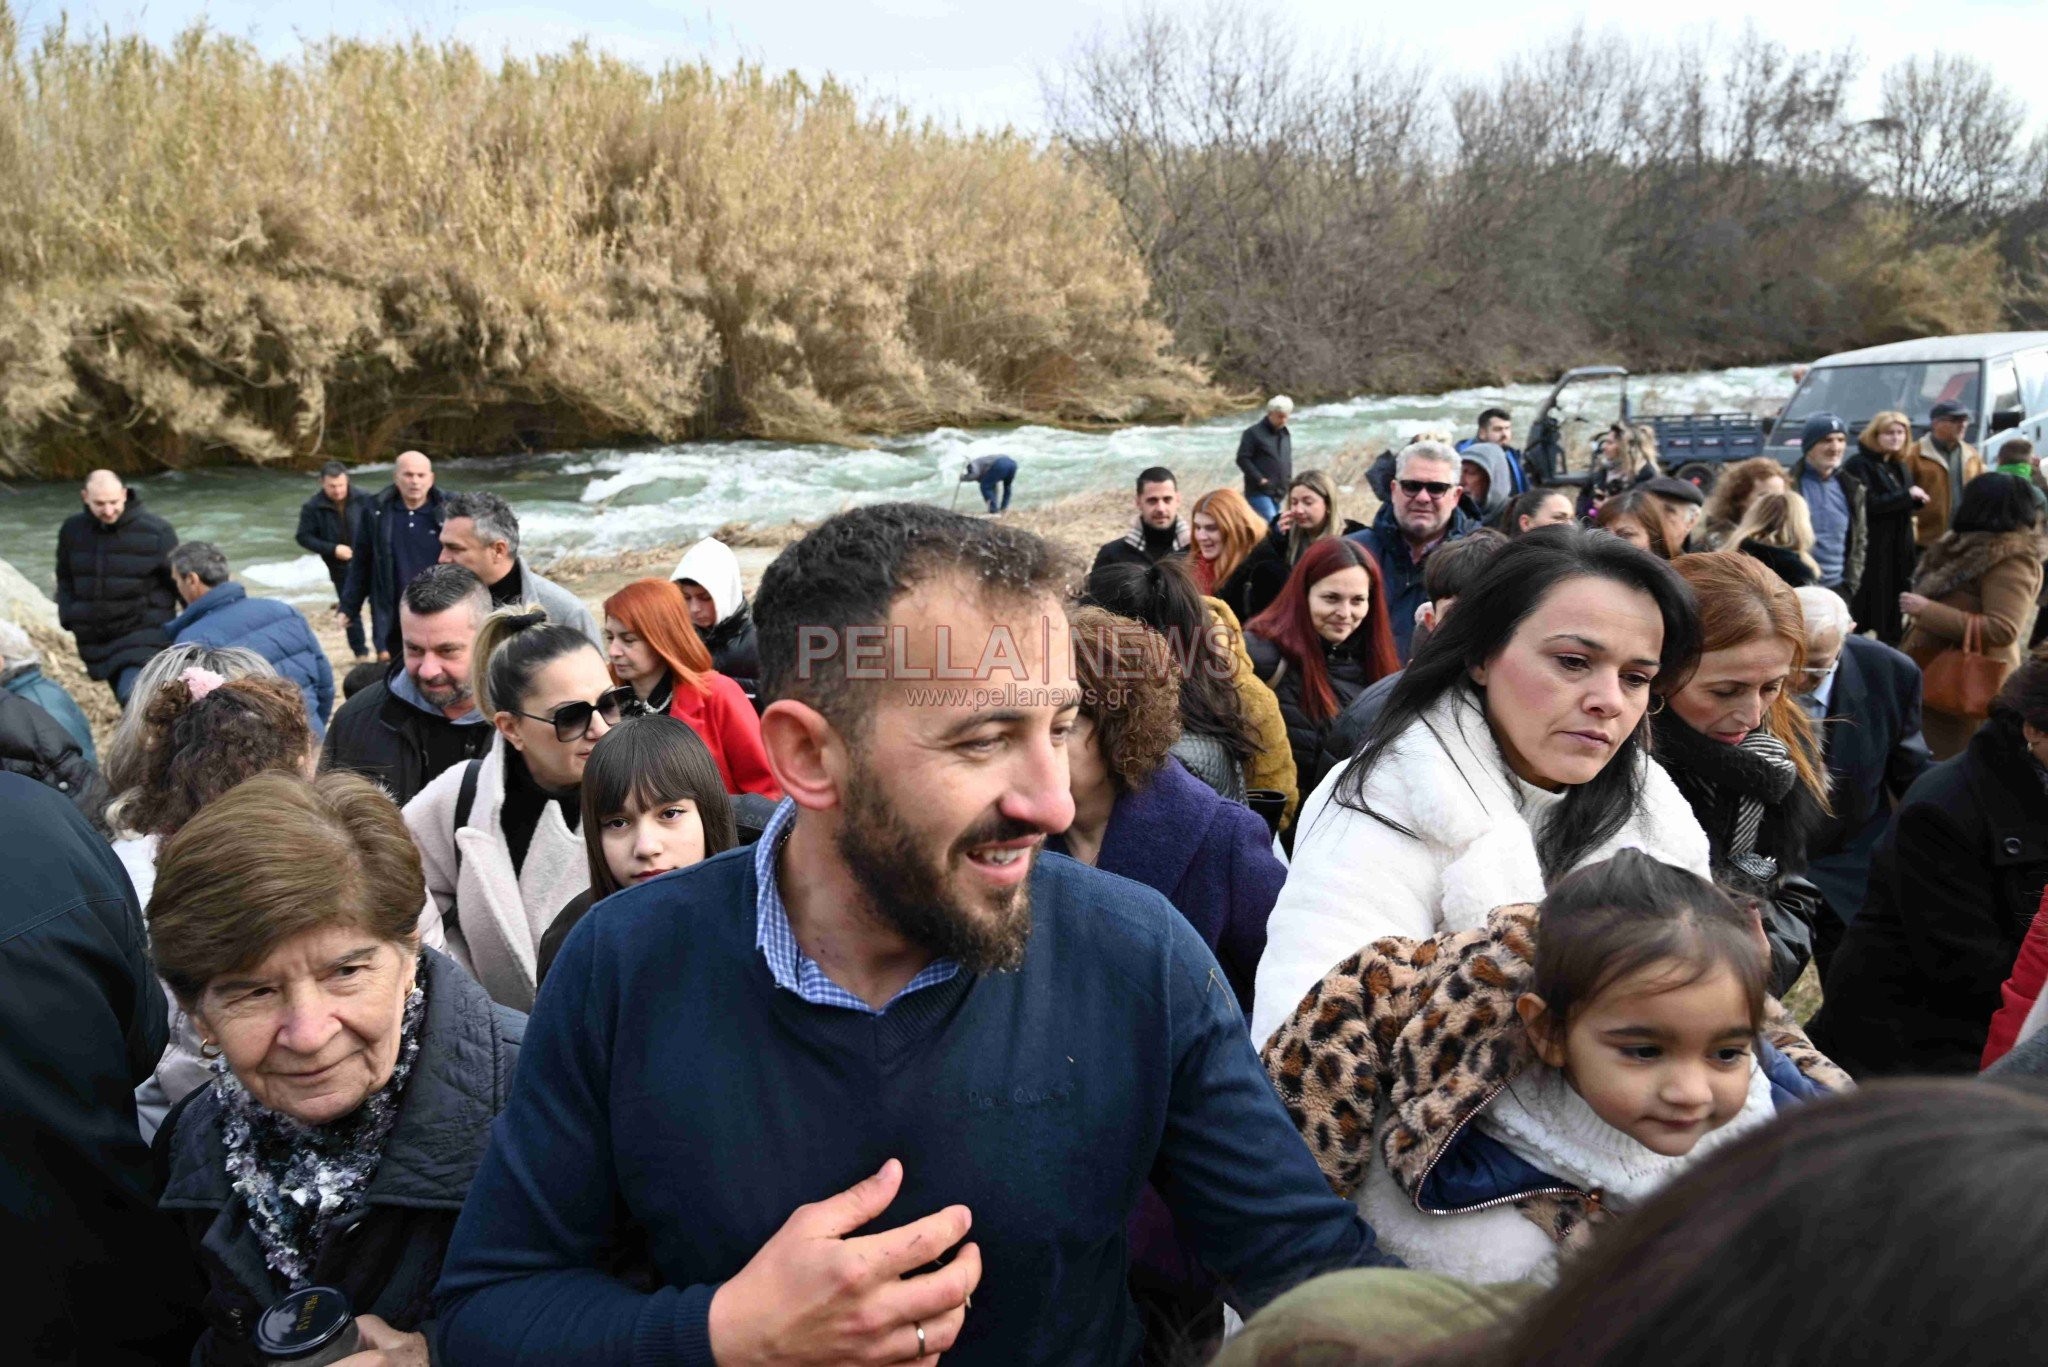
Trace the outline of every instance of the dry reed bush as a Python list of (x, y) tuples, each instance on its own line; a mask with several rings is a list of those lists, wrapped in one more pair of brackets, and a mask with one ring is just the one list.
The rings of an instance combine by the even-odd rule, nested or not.
[(728, 432), (805, 439), (939, 422), (1126, 420), (1206, 411), (1218, 399), (1195, 370), (1165, 354), (1166, 332), (1147, 316), (1144, 265), (1120, 233), (1116, 205), (1087, 177), (1023, 138), (964, 134), (865, 108), (840, 86), (684, 65), (653, 74), (585, 49), (494, 66), (460, 44), (324, 42), (285, 62), (266, 61), (246, 44), (194, 30), (164, 49), (127, 35), (77, 36), (60, 24), (23, 54), (10, 8), (0, 6), (0, 334), (0, 471), (62, 475), (103, 463), (134, 469), (229, 458), (259, 462), (386, 455), (406, 444), (452, 454)]

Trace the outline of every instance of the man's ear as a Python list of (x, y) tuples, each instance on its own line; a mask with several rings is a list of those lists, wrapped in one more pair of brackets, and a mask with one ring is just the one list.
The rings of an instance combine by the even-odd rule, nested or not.
[(810, 705), (790, 698), (771, 703), (761, 716), (762, 739), (769, 765), (783, 791), (805, 809), (823, 810), (839, 807), (847, 764), (845, 743), (829, 719)]
[(1564, 1032), (1541, 997), (1533, 993), (1524, 993), (1517, 999), (1516, 1009), (1532, 1047), (1541, 1061), (1551, 1068), (1562, 1070), (1566, 1061)]

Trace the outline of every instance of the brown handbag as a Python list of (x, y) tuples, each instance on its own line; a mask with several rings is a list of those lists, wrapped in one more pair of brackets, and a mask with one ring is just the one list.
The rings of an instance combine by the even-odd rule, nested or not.
[(2012, 667), (2006, 662), (1983, 654), (1981, 646), (1982, 615), (1973, 613), (1968, 616), (1962, 648), (1946, 648), (1929, 663), (1924, 672), (1923, 697), (1926, 708), (1964, 717), (1985, 717)]

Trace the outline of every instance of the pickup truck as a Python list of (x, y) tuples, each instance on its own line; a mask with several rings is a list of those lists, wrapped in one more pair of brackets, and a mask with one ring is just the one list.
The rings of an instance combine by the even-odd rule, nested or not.
[(1613, 366), (1588, 366), (1565, 371), (1539, 409), (1524, 449), (1524, 461), (1534, 478), (1545, 484), (1584, 485), (1590, 472), (1568, 470), (1567, 454), (1573, 443), (1566, 426), (1587, 420), (1560, 416), (1561, 399), (1572, 386), (1615, 382), (1619, 389), (1619, 419), (1626, 424), (1648, 424), (1655, 430), (1664, 471), (1708, 489), (1724, 464), (1765, 454), (1772, 421), (1747, 412), (1668, 415), (1634, 413), (1628, 396), (1628, 370)]

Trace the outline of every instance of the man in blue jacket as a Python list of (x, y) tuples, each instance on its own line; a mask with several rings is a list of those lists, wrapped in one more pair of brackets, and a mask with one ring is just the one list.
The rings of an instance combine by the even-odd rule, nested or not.
[(279, 600), (250, 597), (243, 586), (229, 582), (229, 565), (223, 553), (212, 542), (194, 541), (177, 545), (168, 558), (173, 580), (186, 609), (166, 626), (174, 642), (199, 644), (215, 648), (238, 647), (251, 649), (269, 661), (281, 676), (301, 688), (315, 740), (322, 738), (334, 701), (332, 666), (301, 613)]
[(1423, 578), (1424, 561), (1440, 546), (1479, 525), (1459, 508), (1461, 458), (1451, 447), (1436, 441), (1418, 441), (1401, 450), (1396, 457), (1389, 501), (1383, 505), (1372, 526), (1347, 538), (1371, 549), (1381, 568), (1390, 622), (1398, 655), (1404, 666), (1411, 654), (1417, 611), (1427, 599)]
[(1461, 455), (1477, 444), (1489, 443), (1499, 448), (1506, 458), (1507, 469), (1512, 482), (1512, 495), (1520, 495), (1530, 487), (1521, 452), (1512, 445), (1513, 436), (1512, 417), (1505, 408), (1489, 406), (1478, 415), (1475, 435), (1457, 443), (1455, 450)]
[[(1352, 1205), (1331, 1193), (1258, 1066), (1234, 992), (1201, 938), (1160, 893), (1041, 850), (1074, 817), (1064, 747), (1078, 708), (1056, 552), (1014, 525), (898, 502), (842, 513), (781, 554), (757, 594), (765, 748), (787, 798), (759, 842), (609, 898), (571, 932), (537, 999), (516, 1083), (446, 1254), (436, 1358), (452, 1366), (905, 1362), (945, 1353), (948, 1364), (1130, 1364), (1141, 1336), (1127, 1290), (1126, 1222), (1149, 1178), (1234, 1303), (1249, 1311), (1314, 1272), (1384, 1260)], [(607, 1274), (620, 1247), (645, 1249), (655, 1291)]]
[(357, 621), (367, 603), (373, 621), (369, 644), (383, 660), (400, 654), (398, 613), (400, 597), (407, 585), (423, 570), (440, 561), (443, 493), (437, 486), (431, 460), (419, 451), (406, 451), (394, 462), (393, 483), (368, 504), (360, 522), (336, 612), (343, 621)]

